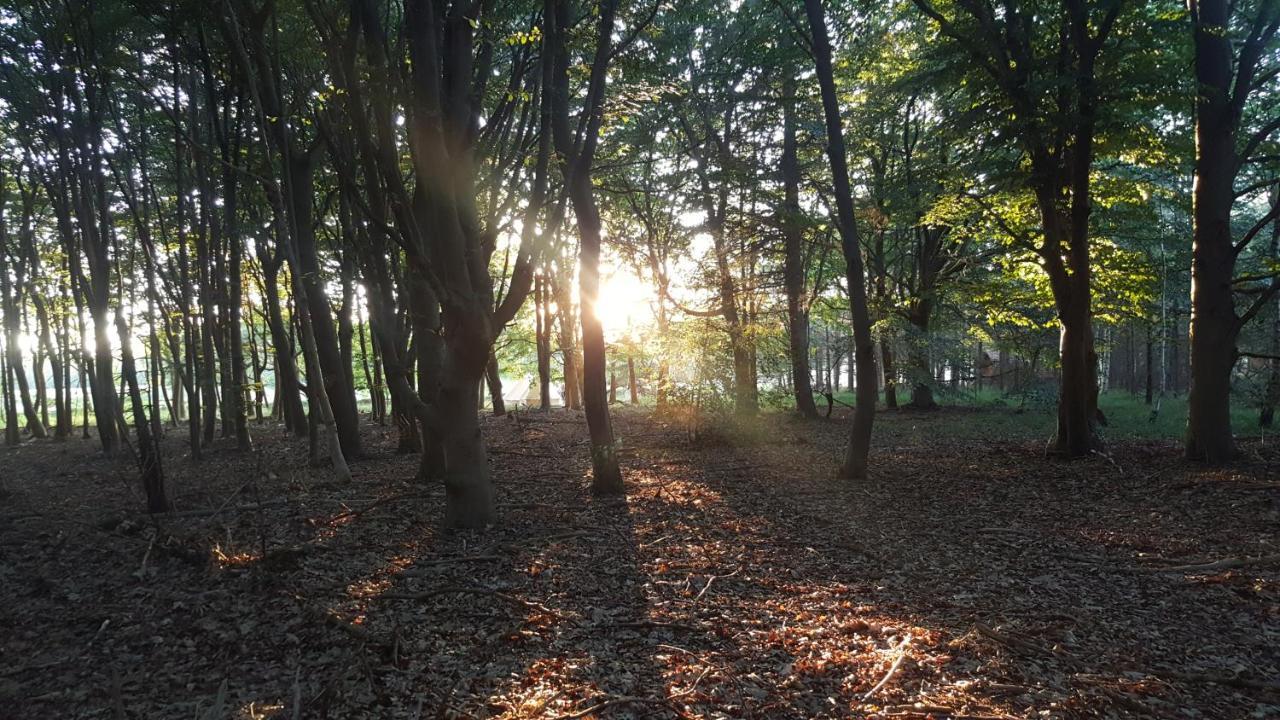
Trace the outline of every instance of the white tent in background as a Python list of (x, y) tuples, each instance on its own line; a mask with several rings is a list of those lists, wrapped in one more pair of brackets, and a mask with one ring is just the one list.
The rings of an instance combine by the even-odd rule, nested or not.
[[(503, 377), (503, 400), (508, 408), (525, 407), (537, 408), (540, 404), (539, 391), (536, 376), (529, 375), (516, 378)], [(552, 383), (550, 389), (552, 406), (563, 406), (562, 388), (558, 383)], [(485, 408), (491, 407), (490, 399), (486, 391), (484, 403)]]

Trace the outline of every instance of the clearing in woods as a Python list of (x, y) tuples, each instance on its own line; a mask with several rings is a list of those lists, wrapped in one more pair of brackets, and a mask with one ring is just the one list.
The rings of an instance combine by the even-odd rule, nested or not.
[(395, 456), (393, 430), (373, 427), (366, 437), (370, 457), (353, 465), (354, 482), (338, 486), (307, 465), (305, 442), (259, 427), (256, 453), (211, 449), (202, 464), (189, 464), (173, 436), (165, 454), (179, 512), (152, 520), (136, 514), (141, 502), (127, 462), (105, 463), (90, 440), (0, 450), (0, 700), (5, 718), (93, 717), (568, 718), (580, 717), (1261, 718), (1280, 715), (1280, 594), (1276, 569), (1280, 452), (1273, 443), (1245, 442), (1246, 463), (1214, 472), (1181, 462), (1171, 441), (1114, 442), (1110, 455), (1069, 463), (1044, 459), (1042, 437), (1009, 437), (1025, 417), (1009, 409), (886, 413), (879, 422), (871, 482), (841, 485), (829, 476), (844, 442), (844, 424), (767, 416), (749, 424), (689, 426), (634, 410), (617, 413), (628, 491), (625, 499), (594, 499), (587, 490), (588, 438), (580, 413), (525, 413), (485, 422), (499, 494), (500, 524), (486, 531), (441, 531), (439, 483), (414, 483), (417, 456)]

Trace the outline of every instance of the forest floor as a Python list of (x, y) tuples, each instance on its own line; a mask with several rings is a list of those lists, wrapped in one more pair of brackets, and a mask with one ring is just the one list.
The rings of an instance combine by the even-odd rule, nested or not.
[[(847, 424), (768, 415), (750, 424), (700, 426), (623, 409), (616, 416), (629, 492), (625, 499), (594, 499), (587, 490), (588, 446), (582, 416), (564, 411), (486, 420), (501, 519), (491, 530), (461, 532), (440, 530), (441, 487), (413, 482), (416, 458), (395, 455), (392, 429), (371, 427), (352, 484), (340, 485), (306, 462), (306, 445), (273, 426), (254, 426), (257, 451), (241, 454), (220, 439), (199, 464), (187, 461), (180, 432), (171, 432), (165, 453), (179, 515), (146, 519), (128, 462), (103, 460), (90, 440), (0, 449), (0, 717), (6, 718), (734, 718), (1277, 718), (1280, 703), (1280, 445), (1253, 440), (1233, 469), (1211, 470), (1185, 464), (1171, 441), (1116, 441), (1105, 456), (1069, 463), (1044, 458), (1044, 438), (1019, 434), (1015, 411), (949, 409), (930, 413), (892, 412), (879, 416), (872, 480), (851, 486), (832, 480)], [(1197, 565), (1269, 556), (1265, 563)]]

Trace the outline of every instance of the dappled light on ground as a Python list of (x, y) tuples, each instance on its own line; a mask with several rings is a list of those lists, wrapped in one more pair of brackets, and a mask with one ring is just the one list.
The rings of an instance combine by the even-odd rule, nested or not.
[[(440, 488), (412, 480), (417, 458), (391, 456), (390, 438), (369, 437), (378, 454), (356, 465), (350, 486), (264, 472), (252, 497), (231, 498), (255, 464), (228, 456), (204, 465), (174, 467), (191, 491), (183, 507), (246, 508), (205, 516), (108, 523), (132, 507), (126, 490), (95, 478), (95, 465), (83, 464), (49, 484), (5, 481), (10, 501), (0, 521), (5, 641), (0, 687), (16, 718), (62, 716), (123, 705), (131, 716), (195, 716), (222, 695), (235, 717), (738, 718), (1085, 718), (1115, 716), (1265, 717), (1277, 707), (1279, 600), (1274, 565), (1206, 566), (1207, 562), (1276, 552), (1275, 450), (1250, 445), (1256, 459), (1228, 471), (1205, 471), (1172, 459), (1165, 442), (1128, 443), (1090, 461), (1046, 462), (1039, 440), (977, 435), (950, 440), (939, 428), (958, 419), (947, 412), (884, 415), (870, 482), (840, 485), (831, 476), (845, 426), (773, 416), (738, 424), (711, 421), (695, 438), (684, 425), (633, 412), (619, 415), (628, 498), (593, 498), (587, 490), (586, 426), (571, 412), (488, 421), (501, 517), (483, 532), (439, 529)], [(296, 466), (306, 447), (279, 439), (263, 444), (265, 465)], [(1004, 410), (964, 413), (995, 428), (1007, 428)], [(35, 512), (49, 524), (40, 528), (19, 518)], [(243, 462), (233, 477), (214, 462)], [(207, 564), (216, 547), (227, 561)]]

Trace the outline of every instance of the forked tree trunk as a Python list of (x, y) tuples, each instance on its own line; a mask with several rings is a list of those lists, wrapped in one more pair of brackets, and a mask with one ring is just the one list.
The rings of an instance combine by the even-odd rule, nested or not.
[[(307, 420), (301, 397), (300, 379), (294, 357), (294, 346), (284, 320), (280, 299), (279, 273), (282, 268), (278, 262), (270, 260), (263, 263), (264, 292), (267, 304), (267, 322), (270, 331), (272, 348), (275, 356), (275, 370), (276, 398), (272, 412), (278, 412), (283, 419), (287, 428), (300, 438), (307, 434)], [(287, 242), (286, 238), (277, 236), (277, 243)]]

